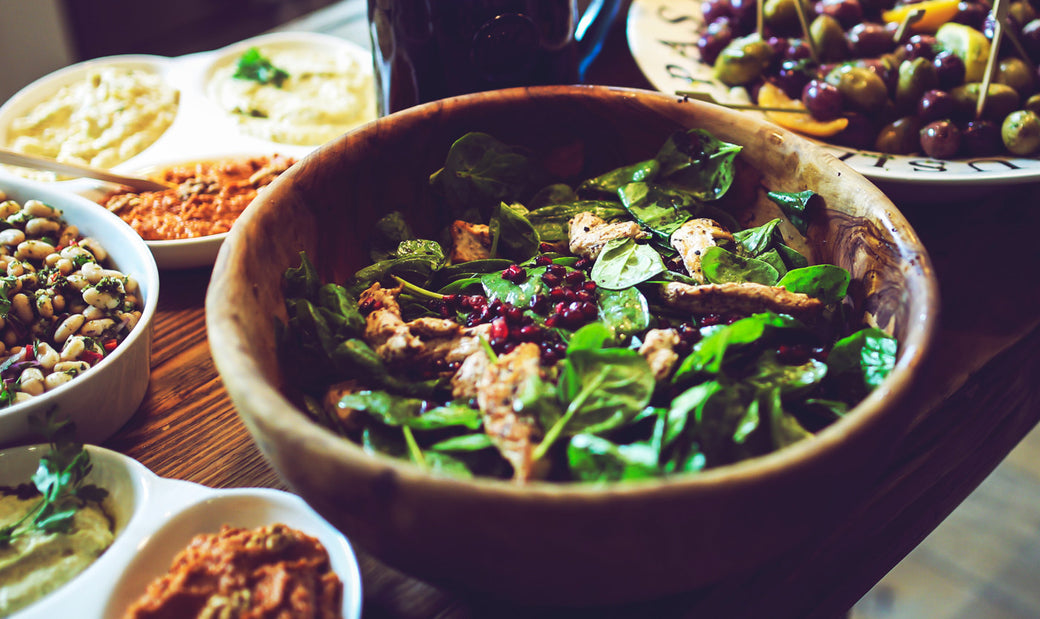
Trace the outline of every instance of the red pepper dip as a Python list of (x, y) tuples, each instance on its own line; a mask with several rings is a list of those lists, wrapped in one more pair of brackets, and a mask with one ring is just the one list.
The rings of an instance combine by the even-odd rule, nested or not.
[(182, 619), (196, 617), (216, 617), (241, 619), (308, 618), (332, 619), (341, 617), (342, 583), (331, 569), (328, 553), (318, 540), (283, 524), (276, 524), (255, 529), (234, 528), (224, 525), (218, 534), (199, 534), (175, 557), (168, 574), (152, 582), (143, 596), (134, 603), (124, 615), (124, 619)]
[(277, 155), (247, 158), (199, 162), (169, 167), (152, 177), (172, 185), (171, 189), (151, 192), (121, 192), (108, 195), (101, 204), (130, 224), (145, 240), (170, 240), (195, 238), (229, 231), (235, 220), (263, 188), (294, 163), (294, 159)]

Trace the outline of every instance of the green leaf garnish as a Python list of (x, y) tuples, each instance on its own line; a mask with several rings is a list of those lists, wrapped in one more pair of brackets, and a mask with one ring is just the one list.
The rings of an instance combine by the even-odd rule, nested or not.
[(288, 72), (278, 67), (274, 66), (268, 58), (262, 55), (258, 48), (252, 46), (239, 58), (233, 76), (234, 78), (255, 81), (261, 84), (271, 84), (281, 89), (284, 82), (289, 76)]

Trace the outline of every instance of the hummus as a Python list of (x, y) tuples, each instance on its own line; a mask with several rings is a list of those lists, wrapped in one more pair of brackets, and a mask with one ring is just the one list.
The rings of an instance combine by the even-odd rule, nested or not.
[[(0, 546), (0, 616), (6, 616), (34, 602), (68, 582), (98, 558), (113, 542), (112, 524), (107, 515), (95, 504), (89, 504), (76, 512), (71, 530), (66, 533), (45, 533), (32, 531), (25, 535), (19, 535), (7, 546)], [(11, 526), (37, 505), (40, 499), (39, 495), (23, 498), (13, 494), (0, 494), (0, 527)]]
[(234, 77), (237, 65), (234, 61), (215, 69), (210, 86), (211, 95), (219, 106), (237, 120), (242, 131), (252, 136), (280, 143), (298, 145), (317, 145), (327, 142), (348, 130), (375, 117), (375, 97), (372, 76), (356, 59), (347, 53), (313, 48), (283, 48), (273, 46), (259, 48), (260, 54), (274, 66), (286, 72), (288, 76), (279, 85)]
[[(8, 130), (7, 146), (16, 151), (101, 168), (110, 168), (135, 156), (156, 141), (172, 124), (178, 110), (179, 92), (164, 83), (159, 75), (151, 71), (113, 67), (99, 67), (88, 72), (83, 79), (65, 86), (20, 117), (15, 118)], [(21, 175), (28, 175), (22, 168), (12, 168)], [(51, 173), (47, 180), (55, 180)]]
[(199, 534), (174, 559), (168, 574), (152, 582), (142, 597), (132, 604), (124, 619), (179, 619), (183, 617), (248, 617), (252, 619), (295, 617), (333, 619), (342, 616), (342, 583), (332, 570), (328, 553), (318, 540), (283, 524), (276, 524), (253, 529), (222, 527), (218, 534)]

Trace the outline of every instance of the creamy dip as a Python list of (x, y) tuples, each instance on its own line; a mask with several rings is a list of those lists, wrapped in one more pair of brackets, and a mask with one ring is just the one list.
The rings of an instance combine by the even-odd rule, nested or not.
[(235, 60), (215, 70), (210, 85), (210, 93), (219, 106), (235, 118), (244, 132), (252, 136), (285, 144), (304, 145), (318, 145), (333, 139), (351, 128), (375, 118), (375, 99), (372, 75), (349, 53), (311, 48), (281, 48), (272, 46), (259, 48), (260, 53), (276, 67), (286, 72), (289, 76), (279, 85), (232, 77), (237, 69)]
[[(35, 531), (15, 537), (9, 546), (0, 547), (0, 616), (5, 616), (32, 603), (63, 585), (85, 569), (111, 545), (114, 536), (110, 519), (97, 505), (89, 504), (76, 512), (71, 530), (66, 533), (43, 533)], [(0, 494), (0, 527), (11, 525), (36, 506), (40, 499), (36, 496), (25, 500), (13, 494)]]
[(83, 79), (65, 86), (20, 117), (15, 118), (8, 130), (7, 142), (10, 148), (20, 152), (48, 157), (62, 161), (89, 165), (101, 168), (110, 168), (135, 156), (156, 141), (173, 123), (179, 105), (179, 92), (165, 83), (159, 75), (151, 71), (114, 67), (100, 67), (89, 71)]

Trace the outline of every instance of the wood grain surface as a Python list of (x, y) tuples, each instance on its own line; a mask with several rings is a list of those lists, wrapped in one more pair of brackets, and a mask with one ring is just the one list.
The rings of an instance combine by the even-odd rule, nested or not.
[[(1040, 419), (1040, 329), (1040, 287), (1035, 284), (1035, 265), (1040, 263), (1040, 246), (1033, 231), (1040, 229), (1039, 186), (1002, 187), (958, 202), (920, 205), (907, 198), (897, 203), (928, 247), (938, 273), (944, 310), (937, 339), (923, 379), (914, 387), (921, 403), (910, 430), (895, 447), (896, 457), (878, 482), (847, 515), (791, 553), (751, 575), (677, 597), (623, 608), (569, 609), (521, 609), (440, 590), (389, 569), (361, 553), (366, 617), (688, 617), (830, 617), (840, 616), (948, 515)], [(132, 456), (159, 475), (198, 482), (212, 487), (286, 487), (264, 461), (233, 409), (214, 367), (206, 335), (203, 305), (210, 269), (163, 273), (153, 347), (151, 385), (139, 412), (104, 445)], [(590, 82), (647, 87), (625, 47), (622, 27), (618, 27), (590, 75)]]

